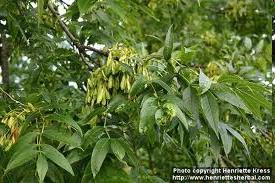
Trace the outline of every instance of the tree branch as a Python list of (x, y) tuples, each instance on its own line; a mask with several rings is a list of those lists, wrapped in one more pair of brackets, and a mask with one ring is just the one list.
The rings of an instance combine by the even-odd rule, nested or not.
[(1, 65), (2, 73), (2, 79), (4, 86), (5, 89), (8, 93), (9, 89), (9, 69), (8, 56), (9, 58), (8, 53), (8, 49), (7, 45), (6, 34), (4, 30), (1, 35), (1, 44), (2, 44), (0, 56)]
[(72, 34), (67, 26), (61, 18), (58, 12), (56, 11), (51, 3), (48, 3), (48, 7), (49, 9), (52, 13), (58, 20), (59, 23), (63, 30), (75, 46), (76, 46), (80, 53), (84, 55), (85, 56), (87, 56), (86, 50), (89, 50), (101, 55), (108, 57), (109, 53), (105, 51), (97, 49), (91, 46), (86, 46), (81, 44), (78, 38)]
[(62, 0), (59, 0), (61, 3), (67, 5), (65, 6), (70, 6), (70, 5)]

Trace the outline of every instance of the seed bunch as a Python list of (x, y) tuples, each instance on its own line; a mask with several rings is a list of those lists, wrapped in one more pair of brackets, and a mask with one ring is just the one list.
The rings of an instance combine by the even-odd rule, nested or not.
[(109, 50), (109, 55), (107, 59), (106, 64), (98, 68), (93, 72), (88, 80), (87, 89), (86, 102), (91, 105), (98, 104), (106, 105), (108, 100), (110, 100), (112, 95), (122, 91), (122, 93), (128, 94), (134, 81), (134, 75), (138, 73), (148, 77), (148, 71), (144, 65), (137, 59), (137, 56), (133, 49), (127, 48), (120, 45), (116, 45), (116, 46)]

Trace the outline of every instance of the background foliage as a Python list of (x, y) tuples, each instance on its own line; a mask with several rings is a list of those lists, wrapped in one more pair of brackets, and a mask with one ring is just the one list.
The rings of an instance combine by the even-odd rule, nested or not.
[[(272, 58), (271, 33), (272, 25), (271, 16), (273, 9), (272, 1), (234, 0), (230, 1), (220, 0), (195, 1), (191, 0), (88, 0), (62, 1), (0, 0), (0, 13), (2, 80), (0, 100), (0, 182), (7, 182), (152, 182), (169, 182), (172, 167), (210, 166), (239, 167), (274, 167), (275, 163), (275, 128), (272, 119), (271, 72)], [(8, 61), (8, 72), (4, 65)]]

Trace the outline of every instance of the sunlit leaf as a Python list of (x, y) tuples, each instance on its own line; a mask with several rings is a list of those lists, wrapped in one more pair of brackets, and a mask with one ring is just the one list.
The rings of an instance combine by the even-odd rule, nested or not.
[(100, 170), (100, 169), (105, 158), (109, 150), (110, 142), (108, 138), (101, 138), (96, 144), (93, 150), (91, 158), (91, 168), (94, 178), (97, 175)]
[(48, 163), (46, 159), (43, 154), (39, 154), (38, 157), (36, 165), (36, 170), (38, 174), (39, 178), (39, 182), (42, 183), (45, 177), (48, 170)]
[(209, 90), (211, 86), (212, 82), (202, 71), (203, 70), (200, 70), (199, 79), (199, 86), (200, 86), (202, 90), (202, 94)]
[(156, 98), (152, 97), (150, 97), (146, 99), (142, 105), (140, 115), (139, 132), (141, 133), (145, 132), (148, 128), (148, 126), (152, 125), (154, 122), (155, 113), (157, 109), (157, 103)]
[(125, 151), (123, 147), (119, 141), (115, 139), (111, 139), (111, 148), (113, 152), (119, 160), (122, 160), (123, 159), (125, 155)]
[(171, 57), (172, 52), (173, 48), (173, 32), (172, 34), (173, 25), (171, 25), (168, 30), (166, 34), (165, 43), (163, 51), (163, 55), (165, 60), (169, 60)]
[(55, 164), (64, 169), (72, 175), (74, 175), (73, 169), (72, 168), (70, 164), (66, 158), (65, 158), (63, 154), (58, 151), (57, 149), (50, 145), (46, 144), (42, 144), (41, 146), (41, 150), (46, 157), (55, 163)]

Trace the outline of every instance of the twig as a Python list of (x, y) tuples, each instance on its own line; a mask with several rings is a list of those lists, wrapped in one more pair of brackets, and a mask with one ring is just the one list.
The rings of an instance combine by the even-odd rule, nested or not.
[(3, 90), (1, 86), (0, 88), (1, 92), (2, 92), (6, 95), (13, 101), (16, 103), (21, 105), (24, 106), (24, 104), (19, 101), (15, 100), (12, 96)]
[(108, 57), (109, 53), (110, 52), (106, 51), (100, 50), (90, 46), (81, 45), (82, 48), (85, 49), (92, 51), (93, 51), (104, 56)]
[(235, 164), (226, 157), (224, 156), (221, 157), (221, 158), (226, 161), (226, 162), (230, 164), (230, 166), (235, 167), (237, 167)]
[(59, 0), (61, 3), (67, 5), (65, 6), (70, 6), (70, 5), (62, 0)]

